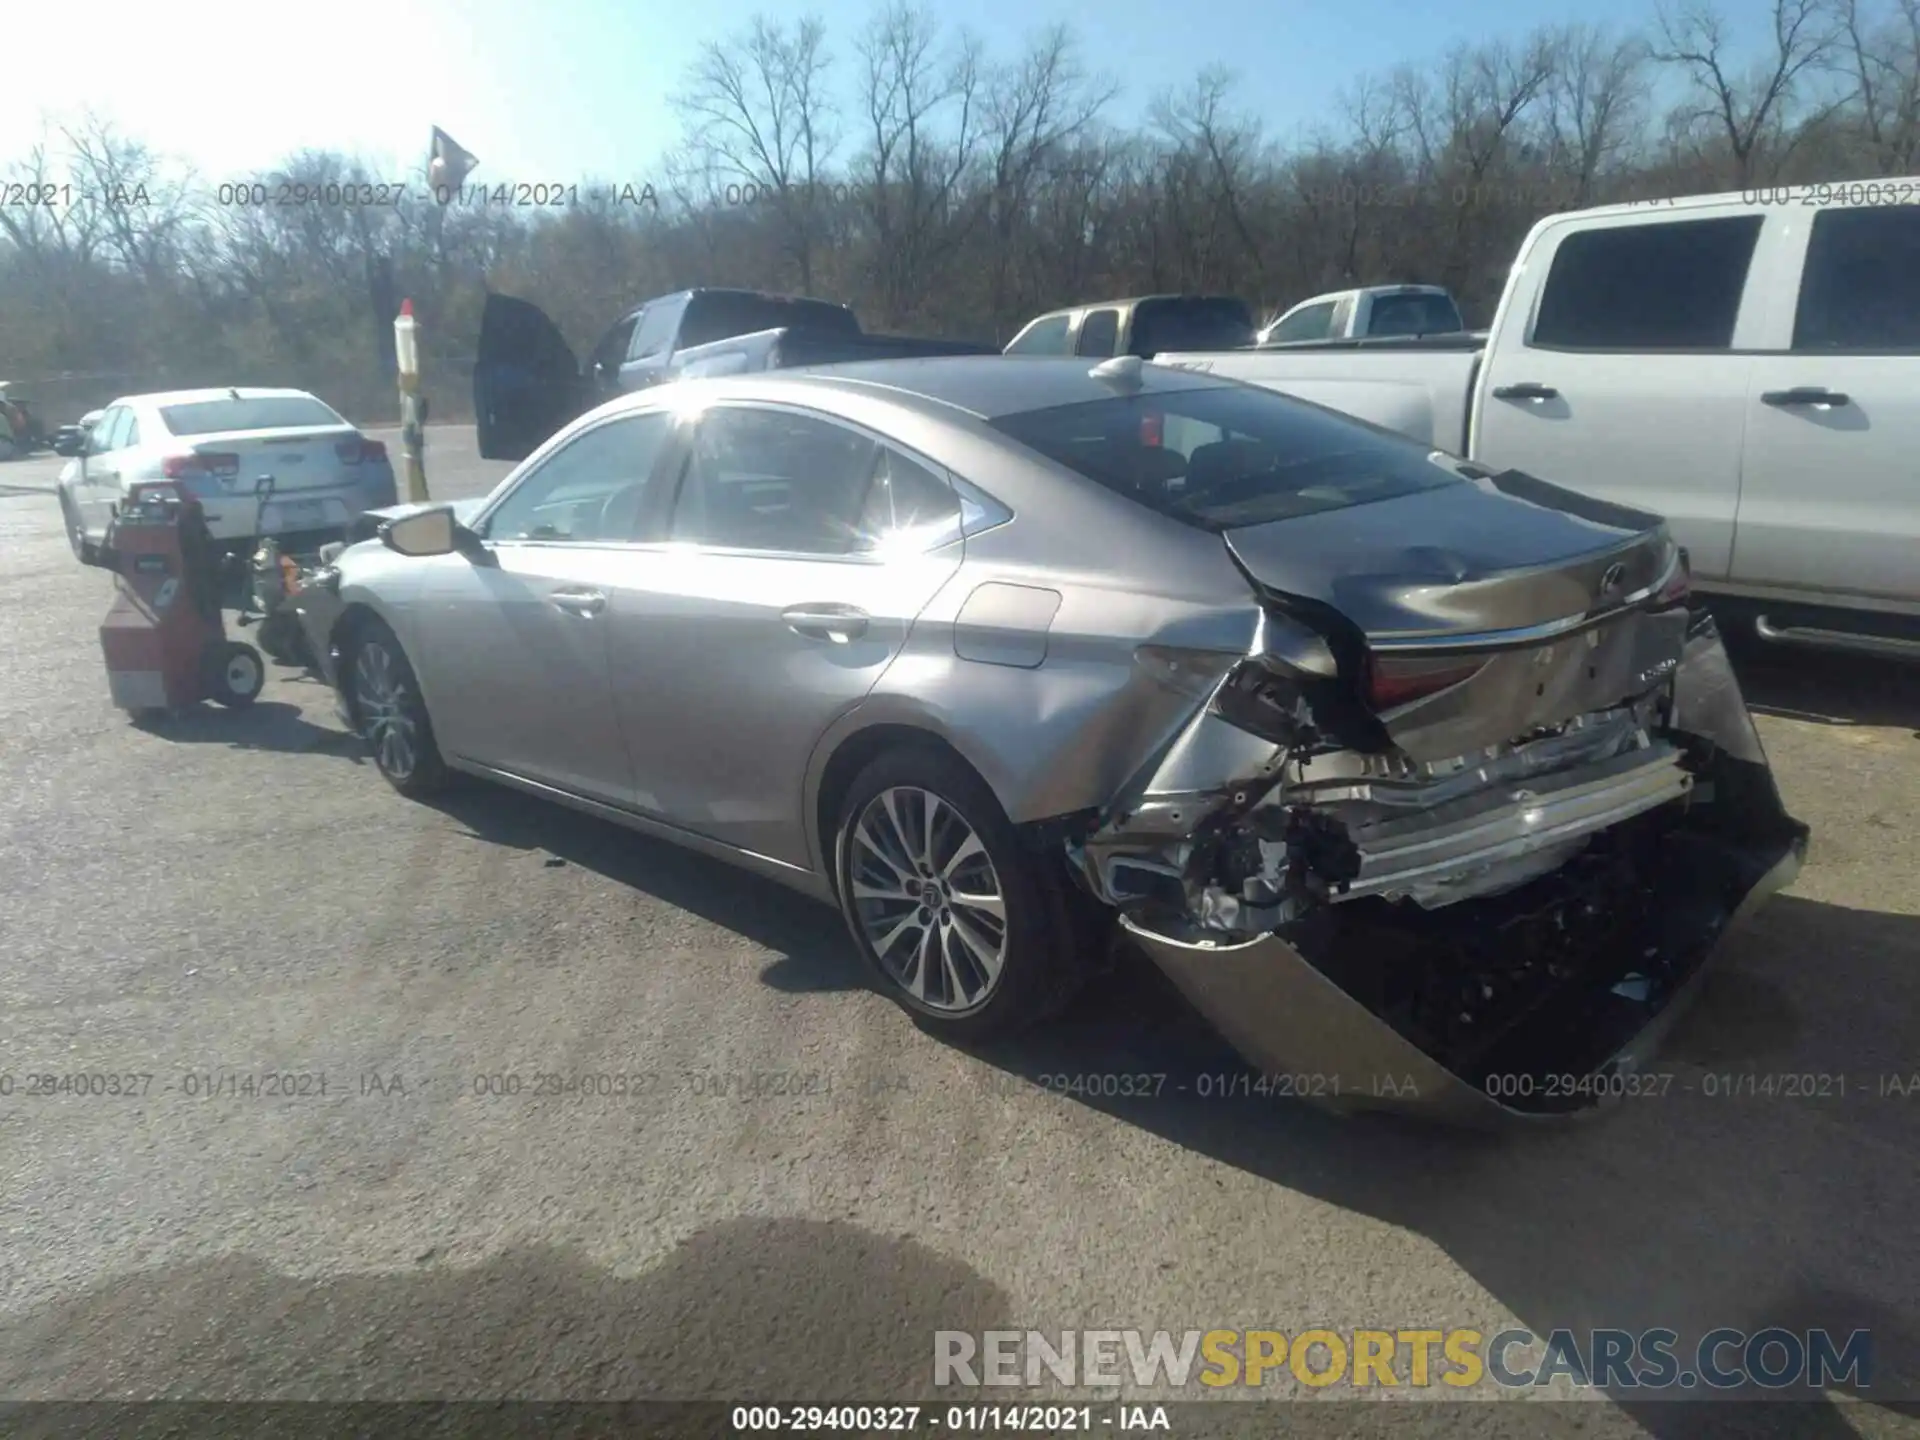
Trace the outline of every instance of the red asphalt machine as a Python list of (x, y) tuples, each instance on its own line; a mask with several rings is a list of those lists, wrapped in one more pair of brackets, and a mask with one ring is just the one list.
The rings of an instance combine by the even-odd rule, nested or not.
[(210, 700), (233, 710), (249, 706), (261, 691), (265, 674), (262, 657), (251, 645), (227, 639), (222, 618), (222, 564), (197, 500), (175, 482), (135, 484), (99, 545), (87, 544), (82, 557), (86, 563), (115, 572), (115, 597), (99, 631), (113, 703), (142, 722)]

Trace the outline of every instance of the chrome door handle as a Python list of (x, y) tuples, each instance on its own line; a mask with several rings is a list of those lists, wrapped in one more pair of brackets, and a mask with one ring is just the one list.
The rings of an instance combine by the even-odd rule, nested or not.
[(555, 606), (565, 612), (583, 617), (589, 617), (601, 613), (606, 607), (606, 598), (603, 592), (588, 590), (558, 590), (550, 593), (550, 600)]
[(836, 605), (809, 605), (792, 607), (782, 612), (782, 618), (791, 630), (804, 637), (844, 644), (863, 635), (867, 630), (870, 617), (855, 607)]

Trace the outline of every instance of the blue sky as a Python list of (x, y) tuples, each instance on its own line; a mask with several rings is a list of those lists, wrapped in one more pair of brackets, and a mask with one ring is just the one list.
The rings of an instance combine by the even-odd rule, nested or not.
[[(681, 6), (631, 0), (343, 0), (295, 5), (247, 0), (95, 0), (79, 33), (63, 7), (26, 0), (8, 19), (10, 68), (0, 91), (0, 163), (14, 159), (30, 144), (43, 118), (68, 119), (86, 104), (210, 181), (271, 164), (301, 146), (336, 148), (359, 154), (402, 181), (421, 164), (431, 125), (441, 125), (482, 159), (480, 178), (570, 182), (586, 177), (645, 181), (677, 128), (667, 100), (703, 41), (734, 33), (757, 11), (792, 14), (805, 7), (751, 0), (707, 0)], [(1628, 25), (1652, 20), (1653, 0), (1296, 0), (981, 0), (952, 7), (935, 3), (936, 13), (974, 29), (997, 57), (1009, 57), (1032, 30), (1060, 20), (1075, 23), (1089, 60), (1124, 84), (1115, 119), (1138, 115), (1155, 92), (1217, 62), (1241, 74), (1240, 103), (1284, 136), (1333, 119), (1336, 95), (1357, 75), (1433, 60), (1453, 44), (1571, 20)], [(874, 12), (869, 0), (823, 0), (810, 8), (824, 19), (843, 87), (852, 81), (851, 39)], [(1762, 20), (1763, 0), (1724, 0), (1743, 37)], [(23, 57), (60, 55), (83, 63), (26, 66)]]

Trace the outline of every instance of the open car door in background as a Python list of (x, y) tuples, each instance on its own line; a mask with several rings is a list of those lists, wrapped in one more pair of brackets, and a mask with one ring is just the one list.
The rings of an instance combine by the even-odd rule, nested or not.
[(584, 408), (585, 395), (578, 360), (551, 319), (533, 303), (500, 294), (488, 294), (484, 304), (473, 376), (473, 394), (480, 455), (485, 459), (517, 461), (524, 458)]

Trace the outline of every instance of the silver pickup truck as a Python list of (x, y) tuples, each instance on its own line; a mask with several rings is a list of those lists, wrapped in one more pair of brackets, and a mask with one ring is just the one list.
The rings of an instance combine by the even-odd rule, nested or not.
[(1495, 471), (1520, 470), (1601, 499), (1663, 514), (1690, 555), (1696, 590), (1766, 639), (1920, 659), (1920, 178), (1764, 190), (1618, 206), (1550, 216), (1526, 237), (1486, 335), (1349, 341), (1200, 353), (1157, 353), (1153, 363), (1201, 370), (1295, 395), (1405, 433)]

